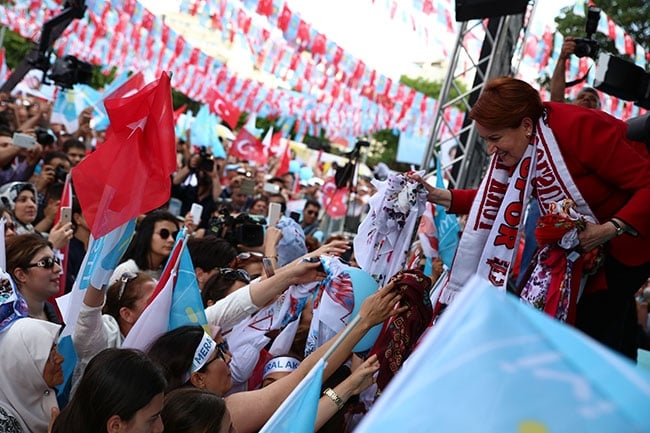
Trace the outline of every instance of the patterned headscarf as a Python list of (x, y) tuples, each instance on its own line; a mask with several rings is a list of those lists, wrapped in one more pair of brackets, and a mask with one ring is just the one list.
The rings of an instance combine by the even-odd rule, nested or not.
[(3, 205), (12, 211), (15, 209), (15, 204), (17, 199), (19, 195), (23, 190), (28, 189), (33, 192), (35, 199), (37, 196), (36, 187), (32, 184), (27, 182), (11, 182), (6, 184), (5, 184), (0, 187), (0, 200)]
[(383, 390), (411, 353), (420, 336), (430, 325), (433, 315), (429, 292), (432, 286), (431, 279), (419, 270), (401, 270), (391, 279), (402, 297), (399, 306), (409, 306), (408, 310), (400, 314), (393, 316), (385, 322), (381, 332), (370, 353), (377, 354), (380, 365), (377, 381), (379, 391)]

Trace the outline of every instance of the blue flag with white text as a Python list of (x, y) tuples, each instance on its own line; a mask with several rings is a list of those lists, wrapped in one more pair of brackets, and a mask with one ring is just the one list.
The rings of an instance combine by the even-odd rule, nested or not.
[(317, 363), (285, 400), (258, 433), (284, 432), (282, 433), (313, 433), (316, 419), (325, 362), (321, 358)]

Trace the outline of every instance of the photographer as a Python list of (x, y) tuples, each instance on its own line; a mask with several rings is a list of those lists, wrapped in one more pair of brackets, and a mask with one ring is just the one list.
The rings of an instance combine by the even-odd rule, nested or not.
[(27, 181), (33, 174), (34, 170), (40, 159), (42, 150), (42, 146), (38, 143), (31, 149), (23, 149), (13, 144), (13, 132), (8, 126), (0, 126), (0, 185), (14, 181)]
[(58, 201), (60, 193), (56, 200), (47, 201), (47, 195), (48, 191), (53, 185), (58, 184), (63, 185), (71, 166), (70, 162), (66, 154), (61, 152), (50, 152), (44, 155), (42, 168), (39, 175), (34, 175), (31, 182), (36, 186), (38, 211), (35, 223), (37, 230), (43, 232), (49, 232), (54, 222), (54, 216), (58, 208)]
[(204, 206), (204, 214), (209, 215), (210, 210), (214, 208), (214, 204), (219, 197), (222, 191), (222, 187), (219, 173), (220, 167), (206, 147), (201, 147), (199, 152), (190, 155), (185, 164), (174, 174), (172, 184), (172, 196), (182, 201), (180, 215), (184, 215), (190, 210), (192, 203), (198, 203)]
[[(565, 102), (565, 95), (566, 85), (565, 81), (566, 67), (566, 62), (570, 60), (570, 56), (575, 53), (576, 45), (575, 38), (571, 36), (567, 36), (564, 40), (560, 54), (551, 78), (551, 95), (550, 100), (554, 102)], [(601, 102), (597, 91), (590, 87), (585, 87), (580, 90), (573, 104), (587, 108), (601, 109)]]

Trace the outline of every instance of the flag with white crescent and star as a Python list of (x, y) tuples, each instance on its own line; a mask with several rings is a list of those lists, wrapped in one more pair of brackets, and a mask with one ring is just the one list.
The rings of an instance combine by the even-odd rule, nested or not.
[(268, 160), (267, 151), (262, 142), (245, 128), (241, 128), (235, 139), (231, 144), (229, 150), (230, 154), (242, 160), (250, 161), (254, 161), (260, 164), (266, 164)]
[(105, 105), (110, 121), (106, 141), (72, 170), (73, 185), (84, 215), (94, 237), (98, 238), (137, 216), (162, 206), (169, 200), (171, 189), (171, 174), (176, 170), (176, 152), (170, 78), (167, 73), (163, 73), (159, 80), (153, 82), (132, 96), (106, 99)]

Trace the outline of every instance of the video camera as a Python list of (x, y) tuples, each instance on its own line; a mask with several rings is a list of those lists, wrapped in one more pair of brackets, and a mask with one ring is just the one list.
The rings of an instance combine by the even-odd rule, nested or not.
[(592, 38), (597, 29), (600, 16), (601, 9), (596, 7), (589, 7), (585, 25), (585, 29), (587, 34), (587, 38), (575, 38), (576, 47), (575, 45), (574, 54), (579, 58), (587, 56), (595, 60), (598, 58), (599, 48), (597, 41), (593, 40)]
[(233, 218), (227, 209), (222, 209), (219, 216), (210, 218), (208, 222), (208, 227), (209, 231), (231, 243), (232, 246), (243, 245), (249, 247), (254, 247), (263, 245), (264, 241), (264, 227), (266, 220), (262, 217), (253, 216), (246, 213), (242, 213)]
[(65, 89), (71, 89), (74, 84), (90, 84), (92, 77), (92, 64), (82, 61), (71, 55), (68, 55), (61, 58), (57, 58), (47, 77), (53, 81), (55, 85)]
[(206, 146), (201, 146), (199, 154), (200, 158), (200, 162), (198, 168), (205, 171), (211, 172), (214, 168), (214, 158), (212, 154), (208, 152)]

